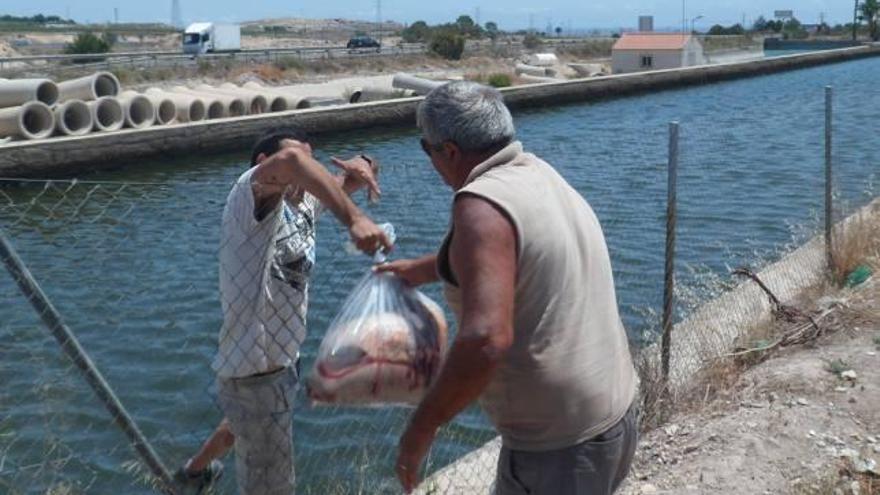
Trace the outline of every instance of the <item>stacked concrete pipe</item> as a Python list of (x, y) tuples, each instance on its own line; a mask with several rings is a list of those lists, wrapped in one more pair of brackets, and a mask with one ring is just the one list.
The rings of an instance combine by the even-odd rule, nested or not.
[(183, 94), (169, 92), (156, 88), (149, 88), (145, 94), (169, 100), (175, 105), (176, 111), (176, 120), (183, 123), (200, 121), (205, 120), (207, 111), (206, 105), (201, 98)]
[(132, 91), (125, 91), (119, 96), (125, 99), (134, 99), (138, 97), (142, 97), (148, 99), (153, 106), (154, 110), (154, 125), (167, 125), (176, 121), (177, 117), (177, 107), (173, 101), (161, 94), (142, 94)]
[[(131, 128), (140, 129), (152, 126), (157, 120), (156, 113), (156, 109), (149, 97), (128, 91), (121, 94), (118, 98), (123, 110), (125, 126)], [(175, 109), (169, 100), (168, 104), (171, 105), (171, 111), (169, 119), (173, 121)]]
[(251, 81), (244, 84), (243, 88), (252, 90), (262, 94), (283, 98), (286, 103), (286, 109), (288, 110), (309, 108), (310, 104), (305, 97), (283, 89), (274, 87), (267, 87), (253, 81)]
[(102, 97), (98, 99), (87, 103), (91, 112), (94, 125), (94, 130), (103, 132), (120, 130), (125, 123), (125, 112), (122, 105), (117, 98), (109, 97)]
[[(239, 117), (247, 114), (247, 108), (244, 100), (238, 97), (215, 93), (213, 94), (196, 90), (183, 86), (174, 86), (171, 90), (177, 93), (187, 94), (192, 96), (199, 97), (206, 101), (216, 101), (223, 105), (223, 112), (225, 117)], [(209, 103), (208, 118), (212, 118)]]
[(56, 84), (47, 79), (24, 79), (10, 80), (4, 79), (0, 81), (0, 107), (15, 107), (33, 101), (39, 101), (51, 107), (59, 100), (59, 90)]
[(41, 101), (29, 101), (20, 106), (5, 108), (0, 108), (0, 141), (4, 138), (33, 139), (41, 139), (51, 136), (55, 128), (55, 116), (50, 107)]
[(237, 97), (242, 99), (245, 103), (249, 115), (266, 113), (269, 107), (269, 103), (266, 97), (253, 91), (240, 90), (232, 90), (227, 88), (217, 87), (213, 87), (202, 83), (194, 88), (198, 91), (210, 94), (216, 94)]
[(277, 112), (289, 110), (286, 98), (273, 94), (247, 88), (240, 87), (232, 83), (227, 83), (221, 84), (220, 89), (244, 95), (251, 95), (264, 98), (267, 103), (265, 112)]
[(398, 89), (411, 90), (419, 95), (425, 95), (431, 91), (431, 90), (444, 84), (446, 82), (425, 79), (403, 73), (398, 73), (393, 78), (392, 83), (392, 87)]
[(116, 97), (120, 92), (120, 84), (118, 80), (112, 73), (106, 72), (98, 72), (92, 75), (62, 82), (58, 84), (59, 96), (58, 101), (62, 102), (68, 100), (77, 99), (87, 101), (95, 100), (102, 97), (109, 96)]
[(94, 128), (94, 121), (92, 112), (88, 105), (81, 100), (75, 99), (69, 99), (55, 106), (53, 110), (55, 115), (55, 129), (59, 135), (78, 136), (88, 134)]

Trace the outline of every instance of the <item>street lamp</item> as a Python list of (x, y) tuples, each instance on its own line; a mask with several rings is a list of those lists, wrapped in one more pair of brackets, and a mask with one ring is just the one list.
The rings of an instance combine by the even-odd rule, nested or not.
[(701, 19), (705, 17), (703, 15), (699, 15), (691, 19), (691, 33), (694, 33), (694, 29), (695, 23), (696, 21)]

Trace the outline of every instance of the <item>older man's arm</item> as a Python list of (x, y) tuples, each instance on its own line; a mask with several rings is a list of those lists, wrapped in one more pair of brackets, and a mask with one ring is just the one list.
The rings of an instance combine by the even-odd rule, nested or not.
[(456, 200), (454, 210), (455, 233), (450, 248), (450, 261), (461, 288), (463, 304), (460, 329), (436, 382), (414, 413), (410, 423), (400, 442), (400, 449), (396, 470), (404, 488), (408, 493), (417, 485), (419, 468), (439, 426), (447, 422), (478, 398), (491, 380), (498, 365), (512, 343), (514, 290), (516, 275), (516, 230), (505, 215), (493, 204), (476, 196), (465, 195)]

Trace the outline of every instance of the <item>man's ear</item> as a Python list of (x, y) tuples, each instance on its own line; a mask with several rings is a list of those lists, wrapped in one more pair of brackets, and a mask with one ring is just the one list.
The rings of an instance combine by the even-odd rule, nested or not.
[(268, 158), (266, 154), (264, 153), (260, 153), (256, 158), (256, 164), (258, 165), (260, 164)]
[(461, 151), (457, 144), (451, 141), (447, 141), (442, 144), (442, 149), (445, 156), (448, 161), (454, 162), (461, 158)]

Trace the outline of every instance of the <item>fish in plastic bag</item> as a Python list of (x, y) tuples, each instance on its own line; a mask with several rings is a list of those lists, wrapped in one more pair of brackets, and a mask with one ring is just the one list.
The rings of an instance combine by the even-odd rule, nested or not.
[(358, 405), (399, 404), (418, 404), (438, 374), (445, 355), (447, 339), (447, 325), (442, 309), (432, 300), (420, 292), (407, 286), (393, 274), (371, 272), (361, 280), (346, 300), (341, 311), (333, 320), (320, 346), (315, 364), (306, 384), (309, 397), (317, 403)]

